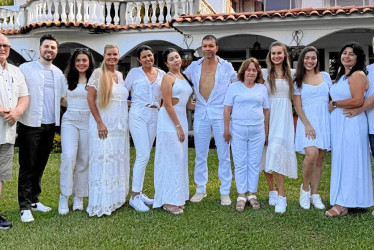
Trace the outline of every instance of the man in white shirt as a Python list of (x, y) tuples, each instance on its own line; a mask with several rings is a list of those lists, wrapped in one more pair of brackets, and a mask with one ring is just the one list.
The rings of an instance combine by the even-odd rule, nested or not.
[(237, 75), (231, 64), (216, 55), (218, 50), (217, 39), (211, 35), (206, 35), (202, 41), (202, 48), (203, 58), (192, 63), (183, 73), (192, 81), (197, 102), (194, 117), (194, 138), (196, 155), (194, 177), (197, 187), (196, 194), (189, 200), (193, 202), (200, 202), (206, 195), (206, 184), (208, 180), (208, 173), (207, 160), (211, 135), (213, 131), (219, 162), (218, 173), (221, 183), (220, 191), (221, 197), (221, 205), (231, 205), (231, 200), (229, 196), (232, 178), (231, 166), (229, 148), (229, 144), (225, 142), (223, 137), (224, 129), (223, 115), (224, 107), (223, 103), (226, 91), (230, 83), (237, 80)]
[[(10, 53), (10, 41), (2, 34), (0, 34), (0, 198), (1, 198), (3, 182), (6, 181), (10, 181), (12, 177), (12, 171), (14, 151), (14, 147), (16, 135), (16, 123), (20, 116), (24, 111), (28, 105), (29, 101), (27, 86), (23, 75), (17, 67), (10, 64), (6, 61)], [(12, 223), (8, 221), (0, 215), (0, 230), (5, 230), (12, 227)]]
[(51, 63), (58, 53), (58, 42), (54, 36), (48, 34), (42, 36), (40, 40), (40, 58), (36, 61), (25, 63), (20, 66), (20, 70), (24, 74), (30, 95), (30, 104), (20, 119), (20, 123), (18, 127), (19, 143), (19, 161), (20, 167), (19, 172), (18, 195), (19, 204), (21, 212), (21, 222), (30, 222), (34, 220), (31, 210), (36, 211), (47, 212), (52, 209), (44, 205), (38, 199), (41, 192), (41, 179), (53, 145), (53, 141), (55, 133), (55, 126), (60, 126), (60, 105), (61, 101), (66, 95), (66, 80), (61, 70)]

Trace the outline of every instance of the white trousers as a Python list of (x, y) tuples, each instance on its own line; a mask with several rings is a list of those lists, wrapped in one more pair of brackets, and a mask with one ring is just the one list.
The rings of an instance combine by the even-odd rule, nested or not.
[(88, 197), (88, 172), (89, 168), (88, 149), (88, 125), (90, 112), (78, 111), (66, 111), (62, 119), (61, 130), (61, 145), (62, 149), (60, 171), (60, 184), (61, 194), (68, 196), (72, 195), (74, 193), (76, 197)]
[(231, 123), (231, 136), (232, 134), (231, 146), (233, 157), (235, 169), (235, 180), (238, 194), (243, 194), (247, 192), (253, 193), (257, 192), (259, 176), (260, 172), (260, 166), (265, 139), (264, 125), (244, 126)]
[(212, 120), (208, 119), (199, 119), (195, 118), (194, 123), (194, 139), (196, 156), (195, 161), (194, 179), (197, 186), (196, 192), (201, 193), (206, 193), (206, 186), (208, 179), (208, 170), (207, 161), (212, 130), (213, 130), (214, 139), (216, 145), (219, 163), (218, 170), (218, 175), (221, 182), (220, 191), (221, 194), (229, 194), (231, 185), (232, 177), (231, 165), (229, 148), (229, 144), (225, 142), (223, 137), (224, 129), (224, 124), (223, 119), (216, 119)]
[(149, 161), (150, 155), (151, 150), (155, 139), (157, 129), (157, 125), (158, 109), (156, 108), (138, 107), (132, 106), (129, 115), (129, 128), (131, 135), (136, 151), (136, 158), (133, 169), (132, 190), (134, 192), (141, 192), (143, 188), (144, 179), (146, 167)]

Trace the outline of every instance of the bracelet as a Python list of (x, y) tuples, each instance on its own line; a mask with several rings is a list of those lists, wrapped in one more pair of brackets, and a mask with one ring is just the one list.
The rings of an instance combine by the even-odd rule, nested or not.
[(181, 127), (181, 124), (179, 124), (175, 126), (176, 128)]

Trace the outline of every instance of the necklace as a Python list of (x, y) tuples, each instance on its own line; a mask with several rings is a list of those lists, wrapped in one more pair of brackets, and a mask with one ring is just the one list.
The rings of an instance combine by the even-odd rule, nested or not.
[(283, 72), (276, 72), (277, 75), (279, 75), (283, 74)]

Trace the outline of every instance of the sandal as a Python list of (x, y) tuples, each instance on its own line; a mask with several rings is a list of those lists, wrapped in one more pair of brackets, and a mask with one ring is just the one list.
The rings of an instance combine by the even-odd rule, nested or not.
[(348, 208), (337, 205), (334, 205), (331, 209), (325, 212), (325, 215), (329, 217), (339, 217), (344, 216), (348, 214)]
[(237, 199), (236, 208), (236, 210), (240, 212), (243, 211), (244, 211), (245, 207), (245, 205), (247, 201), (246, 197), (241, 197), (240, 195)]
[(183, 209), (177, 206), (172, 206), (174, 205), (165, 206), (165, 204), (162, 208), (166, 211), (172, 214), (177, 215), (182, 214), (184, 212)]
[(260, 209), (260, 204), (257, 200), (257, 199), (256, 195), (249, 195), (248, 194), (247, 199), (252, 208), (256, 210)]

